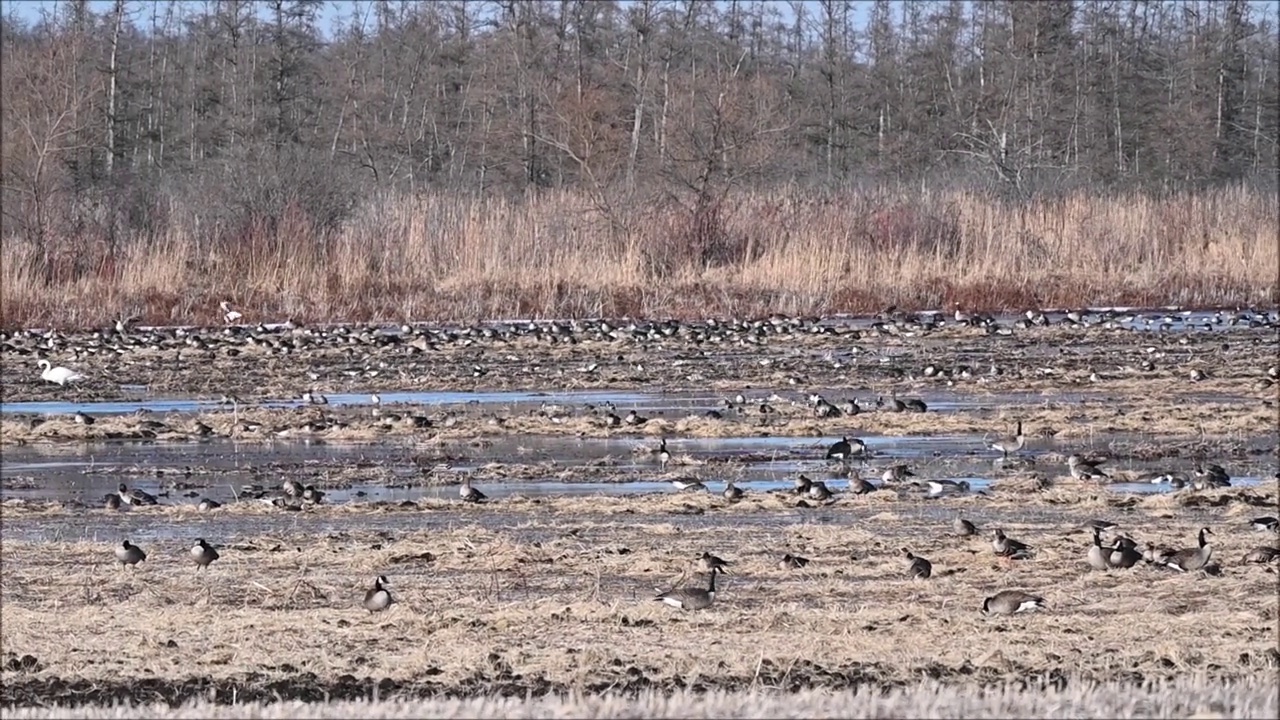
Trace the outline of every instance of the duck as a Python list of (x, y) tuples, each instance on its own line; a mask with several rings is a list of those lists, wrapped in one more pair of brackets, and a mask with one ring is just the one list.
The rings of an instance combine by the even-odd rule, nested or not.
[(45, 359), (40, 359), (37, 364), (42, 369), (41, 378), (48, 382), (64, 386), (68, 383), (84, 380), (86, 376), (63, 366), (52, 367), (50, 362)]
[(1032, 595), (1021, 590), (1004, 590), (984, 600), (982, 608), (984, 615), (1009, 615), (1026, 612), (1032, 612), (1046, 608), (1042, 597)]
[(1001, 438), (989, 444), (990, 448), (1000, 452), (1004, 458), (1021, 450), (1025, 444), (1025, 437), (1023, 434), (1021, 419), (1016, 422), (1016, 430), (1014, 435)]
[(808, 489), (808, 494), (811, 499), (824, 502), (832, 499), (832, 494), (823, 481), (812, 481)]
[(972, 536), (977, 534), (978, 530), (974, 523), (957, 515), (952, 522), (952, 526), (953, 534), (957, 536), (964, 537)]
[(373, 587), (366, 591), (363, 601), (363, 606), (368, 610), (370, 614), (388, 609), (394, 601), (390, 592), (385, 586), (389, 584), (385, 575), (379, 575), (375, 580)]
[(465, 477), (459, 489), (459, 494), (462, 500), (466, 502), (477, 503), (483, 502), (487, 499), (486, 495), (472, 486), (470, 477)]
[(1111, 554), (1115, 551), (1115, 547), (1103, 546), (1101, 542), (1100, 530), (1094, 527), (1092, 538), (1092, 543), (1087, 553), (1086, 560), (1090, 567), (1097, 570), (1106, 570), (1111, 568), (1110, 558)]
[(1212, 556), (1212, 546), (1206, 541), (1206, 535), (1213, 535), (1209, 527), (1202, 527), (1198, 534), (1198, 547), (1180, 550), (1176, 552), (1165, 560), (1164, 565), (1173, 569), (1184, 572), (1204, 569)]
[(1142, 554), (1136, 550), (1137, 545), (1131, 538), (1125, 537), (1116, 538), (1116, 543), (1108, 558), (1108, 562), (1111, 567), (1125, 569), (1131, 568), (1142, 558)]
[(1243, 560), (1244, 563), (1256, 563), (1263, 564), (1268, 563), (1280, 557), (1280, 549), (1264, 546), (1260, 546), (1254, 548), (1244, 555)]
[(745, 491), (736, 485), (733, 481), (729, 481), (726, 486), (723, 492), (723, 496), (726, 500), (735, 501), (742, 499), (745, 495)]
[(842, 437), (840, 440), (830, 445), (826, 453), (825, 459), (830, 460), (838, 460), (842, 462), (846, 462), (856, 456), (860, 457), (865, 455), (866, 447), (864, 442), (857, 438)]
[(784, 554), (778, 565), (783, 569), (799, 569), (803, 568), (809, 564), (809, 559), (799, 556), (789, 554)]
[(708, 586), (706, 589), (694, 587), (683, 587), (657, 594), (653, 599), (681, 610), (698, 610), (710, 607), (714, 602), (716, 591), (716, 576), (721, 571), (713, 569), (709, 574)]
[(915, 473), (910, 470), (905, 464), (895, 464), (886, 469), (882, 475), (882, 481), (887, 483), (901, 481), (905, 480), (906, 477), (914, 477)]
[(907, 576), (913, 579), (927, 579), (931, 576), (932, 568), (931, 562), (924, 558), (913, 554), (909, 549), (904, 547), (901, 551), (908, 562)]
[(1098, 467), (1099, 462), (1093, 462), (1085, 461), (1083, 457), (1077, 454), (1071, 454), (1068, 459), (1068, 468), (1072, 477), (1077, 480), (1082, 481), (1105, 479), (1110, 479), (1109, 475)]
[(209, 544), (204, 539), (198, 538), (192, 547), (189, 552), (195, 563), (197, 571), (210, 565), (220, 557), (215, 548)]
[(120, 562), (122, 567), (129, 566), (135, 566), (139, 563), (146, 560), (146, 553), (140, 548), (127, 540), (124, 540), (121, 545), (116, 548), (114, 552), (116, 559)]
[(1030, 553), (1031, 547), (1020, 541), (1007, 537), (1001, 528), (994, 529), (994, 538), (992, 542), (992, 546), (996, 555), (1010, 559), (1025, 559), (1030, 557)]
[(848, 492), (852, 494), (862, 495), (876, 491), (878, 488), (872, 483), (862, 478), (859, 474), (855, 472), (850, 476)]
[(118, 492), (121, 502), (125, 504), (140, 506), (147, 505), (156, 505), (158, 501), (156, 497), (142, 490), (136, 488), (131, 491), (128, 489), (125, 483), (120, 483), (118, 487)]
[(705, 551), (698, 557), (699, 567), (703, 572), (710, 572), (714, 571), (728, 574), (727, 568), (731, 563)]

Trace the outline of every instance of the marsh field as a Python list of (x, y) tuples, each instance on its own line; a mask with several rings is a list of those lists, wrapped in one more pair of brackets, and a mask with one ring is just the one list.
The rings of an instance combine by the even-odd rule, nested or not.
[[(1277, 514), (1277, 317), (1276, 311), (1151, 309), (963, 319), (948, 313), (737, 321), (584, 321), (395, 326), (228, 325), (77, 333), (7, 332), (0, 347), (3, 542), (0, 546), (4, 714), (97, 717), (144, 712), (161, 717), (661, 716), (1042, 717), (1121, 716), (1270, 717), (1277, 707), (1278, 562), (1250, 562), (1278, 539), (1253, 521)], [(1210, 527), (1204, 568), (1182, 572), (1157, 562), (1096, 571), (1087, 561), (1093, 521), (1109, 522), (1100, 542), (1132, 537), (1139, 551), (1196, 548), (1198, 530)], [(703, 552), (728, 561), (710, 608), (686, 611), (655, 600), (656, 591), (707, 586)], [(1040, 611), (986, 616), (983, 599), (1015, 589), (1043, 599)], [(106, 507), (121, 483), (157, 496), (155, 505)], [(996, 529), (1031, 547), (1024, 559), (1000, 558), (991, 542)], [(395, 602), (374, 613), (361, 603), (379, 575)], [(39, 359), (85, 376), (64, 386), (42, 380)], [(148, 555), (138, 566), (122, 567), (112, 552), (126, 538)], [(844, 437), (861, 440), (859, 457), (828, 460), (828, 448)], [(201, 571), (189, 552), (200, 537), (221, 556)], [(933, 564), (929, 578), (910, 578), (904, 548)], [(1007, 454), (993, 448), (1022, 422), (1022, 445)], [(324, 495), (308, 502), (279, 492), (294, 482)], [(799, 476), (823, 483), (831, 494), (794, 492)], [(1101, 473), (1082, 480), (1067, 464), (1073, 454)], [(972, 521), (976, 535), (958, 535), (956, 518)], [(464, 481), (488, 497), (465, 503)], [(746, 492), (739, 500), (723, 496), (727, 482)]]

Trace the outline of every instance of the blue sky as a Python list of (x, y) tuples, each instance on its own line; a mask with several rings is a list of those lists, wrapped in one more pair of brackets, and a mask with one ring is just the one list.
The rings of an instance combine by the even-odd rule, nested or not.
[[(15, 11), (18, 17), (28, 22), (35, 22), (40, 18), (42, 12), (52, 12), (59, 0), (0, 0), (4, 15), (8, 16), (11, 10)], [(350, 18), (353, 10), (356, 6), (366, 6), (370, 4), (365, 0), (331, 0), (324, 4), (321, 14), (321, 29), (328, 35), (334, 22), (342, 22)], [(113, 0), (90, 0), (89, 4), (94, 13), (108, 12), (113, 5)], [(869, 14), (871, 0), (855, 0), (855, 15), (863, 19)], [(125, 4), (134, 10), (148, 7), (160, 0), (130, 0)], [(784, 16), (791, 17), (790, 3), (780, 0), (776, 2)], [(266, 13), (267, 4), (263, 2), (261, 12)], [(816, 4), (814, 0), (805, 0), (805, 2)], [(197, 0), (196, 5), (205, 4)]]

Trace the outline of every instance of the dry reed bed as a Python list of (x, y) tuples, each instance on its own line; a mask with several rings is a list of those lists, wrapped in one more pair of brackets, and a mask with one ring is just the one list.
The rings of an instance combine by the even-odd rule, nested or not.
[[(441, 689), (499, 680), (580, 689), (627, 685), (637, 679), (728, 687), (829, 685), (854, 676), (880, 683), (912, 683), (924, 672), (944, 679), (968, 672), (1010, 681), (1057, 671), (1085, 679), (1173, 677), (1201, 671), (1222, 678), (1275, 677), (1277, 608), (1275, 569), (1241, 564), (1243, 552), (1269, 539), (1247, 530), (1247, 507), (1136, 507), (1115, 519), (1138, 541), (1178, 548), (1193, 544), (1195, 528), (1212, 525), (1221, 576), (1211, 577), (1140, 567), (1130, 571), (1090, 572), (1083, 561), (1089, 537), (1077, 527), (1097, 509), (1083, 505), (1030, 514), (1025, 500), (1000, 507), (954, 504), (988, 531), (997, 526), (1038, 549), (1035, 559), (1006, 565), (992, 555), (988, 536), (960, 540), (946, 535), (950, 522), (900, 514), (892, 506), (854, 523), (741, 523), (709, 516), (677, 522), (643, 514), (596, 516), (581, 500), (549, 503), (527, 518), (486, 529), (477, 523), (488, 507), (459, 508), (456, 527), (426, 531), (308, 533), (303, 529), (247, 538), (205, 523), (191, 529), (222, 547), (223, 560), (198, 575), (185, 555), (187, 541), (135, 538), (150, 554), (137, 570), (118, 570), (109, 543), (5, 541), (0, 548), (0, 595), (6, 614), (0, 637), (5, 653), (35, 656), (35, 671), (5, 671), (6, 682), (54, 677), (110, 682), (125, 678), (288, 678), (305, 671), (324, 681), (347, 676), (410, 682), (427, 678)], [(686, 614), (650, 600), (654, 589), (695, 581), (693, 560), (705, 549), (734, 562), (712, 610)], [(1051, 610), (1043, 614), (989, 619), (979, 613), (983, 597), (1010, 587), (1043, 594)], [(389, 575), (399, 605), (372, 616), (358, 606), (364, 589), (378, 573)], [(934, 562), (934, 579), (909, 581), (898, 549), (905, 545)], [(812, 564), (798, 572), (777, 566), (784, 551), (805, 556)]]
[(111, 707), (16, 708), (5, 711), (11, 720), (102, 720), (143, 716), (163, 720), (251, 720), (291, 720), (299, 718), (399, 720), (413, 718), (589, 718), (612, 719), (674, 717), (685, 718), (806, 718), (829, 717), (870, 719), (891, 718), (1096, 718), (1271, 718), (1280, 699), (1275, 681), (1261, 676), (1226, 682), (1195, 675), (1143, 685), (1115, 682), (1069, 682), (1065, 688), (1045, 687), (999, 686), (981, 689), (927, 680), (904, 687), (885, 689), (863, 686), (848, 692), (801, 691), (788, 694), (768, 691), (646, 692), (634, 696), (573, 694), (531, 699), (496, 697), (410, 701), (370, 701), (319, 703), (287, 702), (253, 703), (231, 706), (200, 702), (172, 708), (166, 704)]
[(193, 216), (179, 208), (159, 237), (126, 239), (111, 248), (86, 238), (58, 238), (55, 244), (78, 249), (65, 261), (47, 260), (41, 248), (11, 237), (0, 245), (0, 325), (10, 328), (33, 324), (78, 327), (109, 324), (119, 314), (137, 312), (146, 323), (214, 322), (218, 300), (234, 300), (251, 318), (288, 316), (303, 321), (599, 316), (678, 316), (692, 312), (739, 316), (778, 312), (801, 314), (873, 311), (885, 306), (941, 307), (955, 299), (974, 309), (1122, 304), (1244, 305), (1277, 301), (1278, 252), (1273, 230), (1280, 218), (1275, 194), (1238, 188), (1167, 195), (1077, 193), (1013, 207), (973, 192), (865, 192), (817, 197), (800, 190), (743, 193), (724, 203), (714, 223), (694, 225), (678, 207), (638, 203), (609, 222), (582, 193), (552, 192), (522, 201), (441, 195), (373, 201), (334, 235), (320, 238), (308, 219), (296, 212), (229, 231), (227, 238), (201, 237)]

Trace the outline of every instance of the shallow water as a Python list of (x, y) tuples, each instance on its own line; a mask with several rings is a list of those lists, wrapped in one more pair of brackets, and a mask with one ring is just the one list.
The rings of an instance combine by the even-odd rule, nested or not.
[[(226, 440), (187, 444), (93, 443), (67, 447), (19, 447), (8, 449), (0, 460), (0, 497), (75, 501), (95, 508), (121, 481), (157, 495), (165, 504), (194, 504), (204, 497), (223, 502), (235, 502), (248, 484), (274, 488), (288, 477), (323, 488), (330, 503), (457, 498), (457, 485), (429, 484), (406, 444), (362, 445), (292, 442), (242, 444)], [(652, 454), (653, 440), (577, 438), (533, 436), (500, 439), (479, 449), (464, 445), (448, 448), (451, 460), (428, 464), (445, 473), (473, 472), (499, 459), (523, 469), (518, 477), (482, 475), (475, 485), (492, 498), (516, 496), (621, 495), (679, 492), (668, 480), (692, 475), (718, 494), (729, 479), (750, 493), (790, 488), (798, 472), (828, 483), (833, 492), (845, 490), (848, 481), (839, 464), (823, 459), (831, 438), (743, 437), (667, 440), (673, 460), (664, 471)], [(912, 437), (862, 435), (871, 457), (850, 466), (879, 486), (884, 469), (896, 463), (908, 464), (921, 484), (937, 479), (966, 480), (978, 492), (1007, 474), (999, 457), (986, 450), (981, 436), (960, 435)], [(1173, 490), (1168, 484), (1130, 483), (1106, 486), (1113, 492), (1155, 493)], [(1179, 463), (1130, 461), (1108, 464), (1112, 470), (1165, 470)], [(1241, 463), (1232, 484), (1245, 485), (1258, 483), (1265, 469)], [(1032, 440), (1021, 457), (1058, 449), (1052, 441)], [(384, 472), (380, 481), (360, 482), (361, 467)], [(1040, 469), (1056, 475), (1062, 469), (1050, 467)], [(177, 481), (189, 487), (169, 489)], [(330, 473), (342, 471), (340, 482)]]

